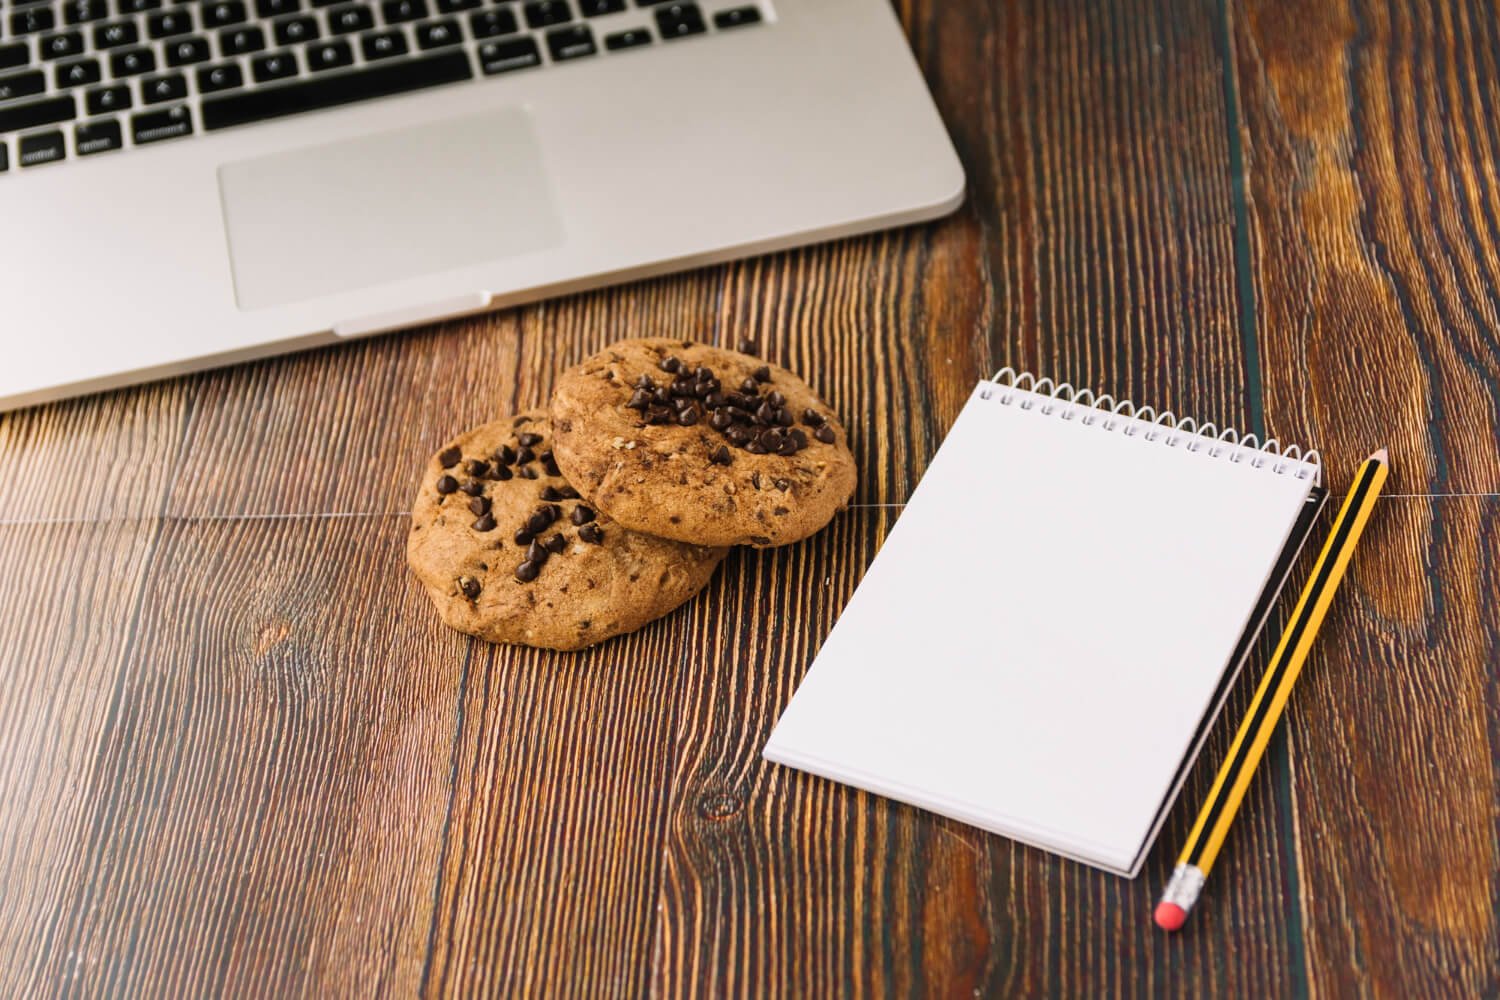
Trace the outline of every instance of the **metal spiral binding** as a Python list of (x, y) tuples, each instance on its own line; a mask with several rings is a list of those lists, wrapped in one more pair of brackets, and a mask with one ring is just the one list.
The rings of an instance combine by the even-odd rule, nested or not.
[(1311, 474), (1315, 483), (1321, 483), (1321, 455), (1315, 450), (1304, 451), (1295, 444), (1283, 447), (1275, 438), (1261, 442), (1254, 433), (1244, 434), (1232, 428), (1219, 429), (1212, 421), (1200, 424), (1191, 417), (1179, 418), (1169, 411), (1158, 413), (1150, 406), (1136, 407), (1133, 402), (1060, 383), (1005, 366), (988, 381), (1002, 388), (995, 391), (981, 391), (982, 398), (990, 398), (997, 393), (1001, 403), (1018, 405), (1025, 410), (1039, 407), (1042, 413), (1114, 431), (1197, 453), (1205, 451), (1212, 457), (1226, 457), (1233, 463), (1247, 462), (1255, 468), (1269, 468), (1277, 474), (1290, 474), (1305, 480)]

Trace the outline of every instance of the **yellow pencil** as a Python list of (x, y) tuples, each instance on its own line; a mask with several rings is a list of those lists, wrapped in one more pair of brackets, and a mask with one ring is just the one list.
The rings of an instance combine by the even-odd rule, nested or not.
[(1179, 930), (1196, 901), (1223, 844), (1252, 777), (1279, 720), (1388, 473), (1388, 453), (1383, 447), (1362, 464), (1287, 626), (1190, 833), (1154, 915), (1157, 925), (1168, 931)]

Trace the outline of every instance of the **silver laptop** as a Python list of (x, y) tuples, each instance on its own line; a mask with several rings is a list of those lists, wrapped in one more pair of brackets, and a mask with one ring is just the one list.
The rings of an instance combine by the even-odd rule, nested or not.
[(0, 0), (0, 410), (379, 332), (619, 281), (938, 216), (962, 200), (963, 171), (886, 0)]

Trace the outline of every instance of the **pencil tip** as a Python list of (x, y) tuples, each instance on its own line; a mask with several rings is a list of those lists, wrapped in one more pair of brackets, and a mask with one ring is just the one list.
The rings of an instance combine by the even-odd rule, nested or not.
[(1382, 447), (1371, 455), (1370, 458), (1377, 461), (1389, 464), (1388, 448)]

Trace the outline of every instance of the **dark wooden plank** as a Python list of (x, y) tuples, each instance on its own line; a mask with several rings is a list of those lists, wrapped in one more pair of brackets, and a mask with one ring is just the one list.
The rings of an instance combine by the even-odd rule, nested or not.
[(1500, 299), (1500, 227), (1496, 224), (1500, 34), (1491, 9), (1481, 4), (1345, 3), (1300, 8), (1245, 0), (1234, 9), (1237, 81), (1247, 149), (1254, 269), (1268, 426), (1273, 434), (1322, 446), (1337, 487), (1366, 452), (1389, 443), (1394, 460), (1390, 499), (1383, 501), (1289, 720), (1302, 905), (1311, 987), (1331, 995), (1493, 994), (1500, 986), (1495, 777), (1500, 745), (1495, 723), (1498, 643), (1496, 515), (1500, 513), (1500, 350), (1495, 320)]
[[(5, 951), (10, 995), (38, 995), (66, 987), (85, 995), (413, 994), (419, 985), (444, 838), (458, 698), (470, 652), (467, 639), (431, 627), (422, 596), (402, 571), (403, 518), (163, 522), (145, 568), (135, 577), (134, 530), (154, 538), (159, 526), (3, 528), (7, 552), (26, 545), (25, 533), (47, 532), (53, 550), (74, 555), (59, 567), (55, 615), (88, 612), (76, 625), (31, 632), (33, 645), (52, 641), (63, 653), (27, 659), (66, 678), (44, 738), (72, 751), (51, 762), (35, 731), (6, 729), (4, 760), (37, 761), (36, 772), (17, 775), (7, 763), (7, 809), (17, 796), (40, 807), (21, 818), (32, 863), (3, 919), (21, 947)], [(95, 547), (126, 567), (118, 599), (89, 576)], [(41, 581), (6, 576), (5, 607), (14, 610)], [(77, 689), (90, 692), (78, 711), (64, 711)], [(113, 553), (98, 536), (121, 538)]]

